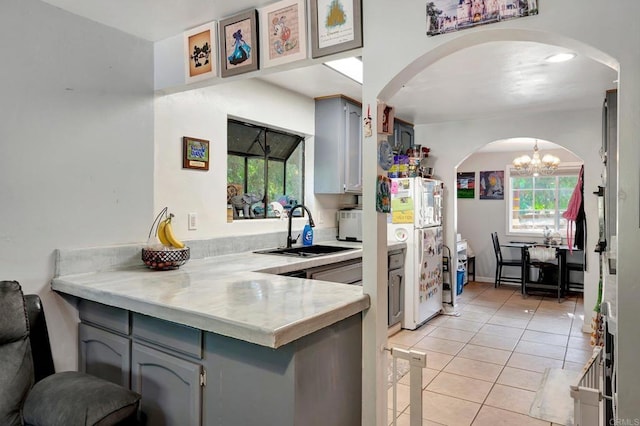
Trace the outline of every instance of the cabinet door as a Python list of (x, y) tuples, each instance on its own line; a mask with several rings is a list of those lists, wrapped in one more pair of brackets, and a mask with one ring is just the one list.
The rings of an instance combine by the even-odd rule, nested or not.
[(142, 395), (140, 410), (147, 425), (170, 425), (199, 426), (201, 423), (202, 403), (201, 378), (202, 366), (134, 342), (132, 346), (132, 389)]
[(362, 129), (362, 112), (361, 107), (346, 102), (346, 125), (345, 154), (346, 158), (345, 169), (345, 192), (351, 192), (362, 193)]
[(130, 349), (131, 341), (126, 337), (122, 336), (82, 323), (79, 326), (79, 361), (80, 371), (102, 378), (130, 389)]
[(394, 133), (388, 137), (388, 141), (392, 147), (393, 150), (401, 154), (406, 154), (407, 150), (415, 145), (414, 136), (414, 130), (412, 126), (403, 122), (397, 119), (394, 123)]
[(388, 325), (390, 326), (400, 322), (404, 313), (404, 269), (396, 269), (389, 271), (388, 294)]

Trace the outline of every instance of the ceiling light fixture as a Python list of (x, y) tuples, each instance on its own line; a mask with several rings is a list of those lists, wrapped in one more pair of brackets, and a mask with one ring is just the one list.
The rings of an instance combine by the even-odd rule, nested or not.
[(326, 62), (323, 64), (361, 84), (363, 83), (363, 67), (362, 60), (357, 57), (350, 57), (348, 58), (340, 59)]
[(549, 175), (553, 174), (560, 164), (560, 159), (550, 154), (546, 154), (541, 159), (536, 140), (534, 146), (532, 158), (527, 155), (524, 155), (517, 157), (513, 160), (512, 164), (516, 171), (521, 175), (531, 175), (535, 177), (542, 175)]
[(558, 63), (567, 61), (572, 59), (576, 57), (576, 53), (558, 53), (560, 54), (555, 54), (550, 56), (545, 59), (545, 61), (552, 63)]

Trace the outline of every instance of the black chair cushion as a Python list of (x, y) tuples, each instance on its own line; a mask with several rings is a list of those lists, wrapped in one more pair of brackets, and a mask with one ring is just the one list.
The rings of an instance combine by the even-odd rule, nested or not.
[(49, 376), (34, 385), (25, 402), (24, 409), (24, 420), (26, 425), (45, 426), (94, 425), (98, 426), (113, 425), (133, 415), (137, 411), (141, 395), (113, 383), (87, 374), (76, 372), (63, 372)]
[(0, 299), (2, 307), (2, 318), (0, 322), (0, 425), (7, 426), (22, 425), (20, 409), (34, 380), (32, 355), (29, 340), (27, 316), (25, 312), (23, 296), (19, 284), (14, 281), (0, 281)]

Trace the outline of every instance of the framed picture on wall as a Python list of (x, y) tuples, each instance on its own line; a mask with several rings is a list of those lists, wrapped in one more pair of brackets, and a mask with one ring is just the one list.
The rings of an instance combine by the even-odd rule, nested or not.
[(217, 35), (215, 22), (211, 22), (189, 30), (184, 33), (184, 37), (185, 79), (186, 83), (190, 83), (217, 76)]
[(312, 57), (316, 58), (357, 48), (362, 47), (362, 0), (311, 0), (310, 4), (311, 10), (311, 23)]
[(183, 168), (195, 169), (207, 171), (209, 170), (209, 141), (201, 139), (189, 137), (183, 137)]
[(538, 0), (508, 0), (499, 2), (495, 0), (475, 0), (471, 1), (449, 0), (432, 0), (427, 2), (426, 11), (427, 36), (433, 36), (461, 30), (474, 27), (479, 25), (490, 24), (538, 14)]
[(257, 70), (259, 67), (259, 53), (257, 23), (257, 10), (253, 9), (219, 21), (220, 55), (220, 59), (221, 77), (227, 77)]
[(305, 0), (283, 0), (259, 9), (258, 14), (259, 15), (261, 67), (266, 68), (307, 58), (307, 33)]
[(504, 171), (479, 171), (480, 199), (500, 200), (504, 200)]
[(475, 172), (457, 172), (457, 199), (473, 199), (475, 196)]

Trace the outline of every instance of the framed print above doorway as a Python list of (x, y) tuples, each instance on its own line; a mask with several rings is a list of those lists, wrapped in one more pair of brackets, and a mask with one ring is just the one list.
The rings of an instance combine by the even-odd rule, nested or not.
[(189, 30), (184, 33), (185, 82), (190, 83), (217, 76), (217, 41), (216, 22), (211, 22)]
[(220, 59), (221, 77), (227, 77), (257, 70), (259, 67), (259, 53), (257, 23), (257, 10), (253, 9), (219, 21), (220, 55)]
[(311, 23), (312, 57), (316, 58), (362, 47), (362, 0), (311, 0), (310, 4), (311, 10)]
[(258, 10), (260, 35), (261, 68), (266, 68), (307, 58), (307, 32), (305, 0), (283, 0), (262, 8)]

